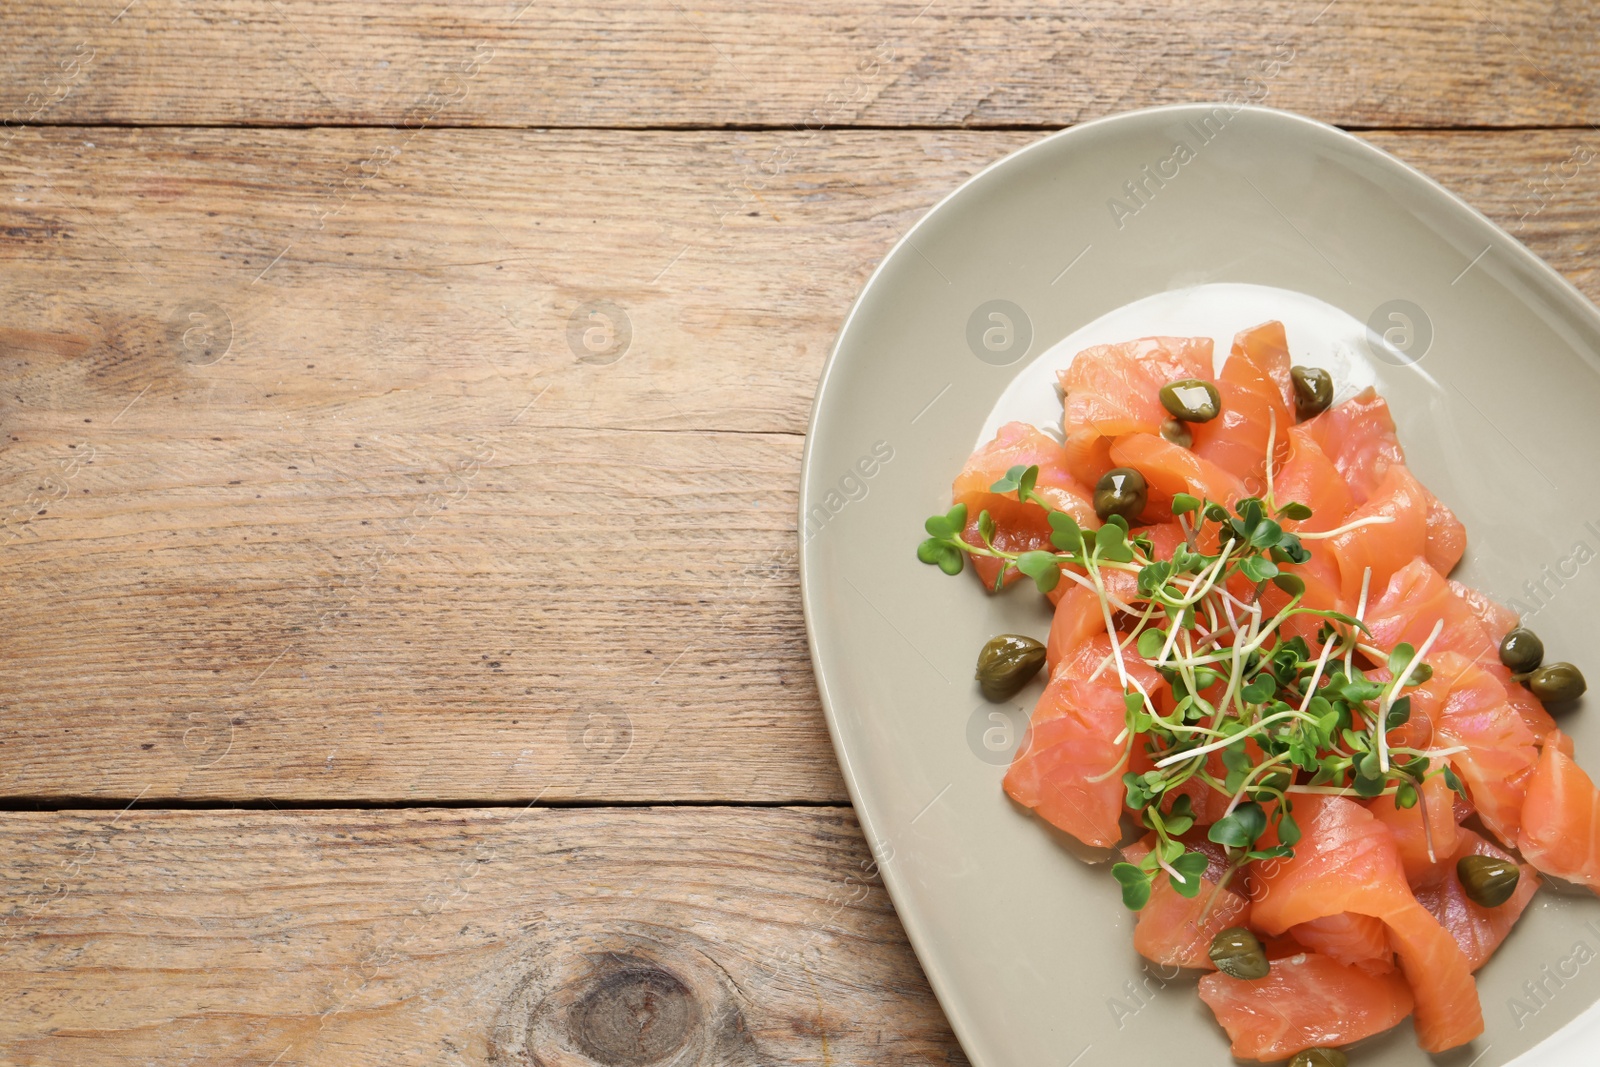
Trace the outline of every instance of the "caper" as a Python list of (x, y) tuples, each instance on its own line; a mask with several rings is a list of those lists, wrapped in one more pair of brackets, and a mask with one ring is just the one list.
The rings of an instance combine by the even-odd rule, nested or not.
[(1162, 405), (1175, 419), (1187, 422), (1205, 422), (1214, 419), (1220, 411), (1221, 403), (1219, 393), (1213, 384), (1200, 379), (1183, 379), (1167, 383), (1159, 390), (1159, 397)]
[(1118, 467), (1109, 471), (1099, 479), (1096, 485), (1093, 500), (1095, 511), (1102, 520), (1107, 520), (1113, 515), (1119, 515), (1130, 522), (1136, 520), (1146, 506), (1148, 495), (1146, 479), (1135, 469)]
[(1309, 419), (1325, 410), (1331, 405), (1333, 397), (1333, 382), (1330, 373), (1323, 368), (1298, 366), (1290, 368), (1297, 414), (1301, 420)]
[(1348, 1067), (1349, 1061), (1345, 1053), (1336, 1049), (1318, 1047), (1302, 1051), (1292, 1059), (1286, 1067)]
[(1256, 980), (1264, 977), (1269, 973), (1270, 965), (1261, 942), (1251, 931), (1242, 927), (1234, 927), (1222, 931), (1214, 938), (1209, 950), (1209, 957), (1221, 972), (1235, 978), (1247, 980)]
[(1159, 433), (1162, 438), (1182, 448), (1191, 448), (1193, 443), (1193, 438), (1185, 423), (1175, 419), (1168, 419), (1162, 423)]
[(1499, 647), (1499, 657), (1502, 663), (1515, 673), (1529, 673), (1538, 668), (1542, 662), (1544, 653), (1542, 642), (1534, 632), (1521, 626), (1509, 631), (1502, 640)]
[(1015, 695), (1044, 665), (1046, 658), (1046, 647), (1036, 640), (1022, 635), (1003, 634), (990, 639), (980, 651), (977, 663), (976, 678), (985, 697), (994, 702), (1004, 701)]
[(1475, 903), (1486, 908), (1497, 907), (1507, 902), (1515, 892), (1520, 876), (1520, 870), (1516, 863), (1491, 856), (1479, 855), (1464, 856), (1457, 863), (1457, 875), (1467, 896)]
[(1528, 677), (1525, 684), (1544, 703), (1559, 703), (1575, 700), (1586, 691), (1586, 682), (1580, 670), (1570, 663), (1560, 662), (1541, 666)]

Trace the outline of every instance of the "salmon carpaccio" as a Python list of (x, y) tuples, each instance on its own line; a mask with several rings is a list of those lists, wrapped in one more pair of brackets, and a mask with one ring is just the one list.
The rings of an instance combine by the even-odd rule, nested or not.
[[(1305, 416), (1291, 341), (1280, 322), (1243, 329), (1219, 361), (1212, 339), (1159, 336), (1085, 349), (1058, 376), (1063, 402), (1062, 437), (1015, 422), (974, 453), (953, 485), (952, 502), (968, 507), (962, 535), (983, 588), (995, 593), (1023, 578), (1018, 553), (1064, 552), (1058, 510), (1105, 543), (1105, 522), (1120, 523), (1138, 555), (1134, 564), (1084, 558), (1061, 559), (1054, 585), (1030, 574), (1052, 600), (1045, 688), (1002, 786), (1015, 803), (1092, 849), (1121, 850), (1117, 879), (1136, 914), (1132, 949), (1155, 964), (1207, 972), (1198, 985), (1237, 1059), (1282, 1060), (1308, 1048), (1348, 1044), (1412, 1019), (1419, 1046), (1433, 1054), (1472, 1043), (1484, 1029), (1474, 976), (1509, 936), (1540, 886), (1540, 872), (1600, 890), (1600, 789), (1578, 765), (1571, 743), (1536, 696), (1499, 658), (1517, 614), (1449, 576), (1467, 549), (1466, 528), (1408, 463), (1389, 405), (1369, 387)], [(1188, 688), (1182, 672), (1212, 654), (1235, 654), (1247, 638), (1260, 658), (1287, 655), (1310, 690), (1274, 705), (1274, 721), (1323, 723), (1332, 699), (1349, 709), (1300, 756), (1266, 734), (1240, 739), (1211, 729), (1247, 690), (1222, 669)], [(1277, 520), (1264, 535), (1296, 542), (1271, 556), (1277, 576), (1230, 571), (1217, 594), (1182, 618), (1153, 600), (1142, 563), (1200, 555), (1222, 567), (1241, 543), (1202, 520), (1212, 504), (1245, 522), (1250, 506)], [(1217, 416), (1174, 435), (1160, 389), (1184, 378), (1209, 383), (1221, 400)], [(1265, 978), (1238, 978), (1212, 961), (1212, 939), (1237, 927), (1255, 933), (1270, 965)], [(1519, 873), (1511, 899), (1492, 907), (1476, 901), (1462, 862), (1483, 856)], [(1119, 519), (1096, 512), (1096, 484), (1116, 467), (1141, 474), (1145, 491)], [(1161, 622), (1177, 616), (1204, 639), (1181, 646)], [(1028, 499), (1007, 487), (1024, 468), (1038, 468)], [(1248, 845), (1236, 843), (1241, 818), (1268, 820)], [(1364, 740), (1345, 763), (1323, 764), (1354, 736)], [(1360, 776), (1382, 774), (1382, 789), (1360, 788)], [(1395, 778), (1402, 758), (1415, 780)], [(1375, 724), (1393, 708), (1381, 740)], [(1150, 723), (1168, 725), (1159, 745)]]

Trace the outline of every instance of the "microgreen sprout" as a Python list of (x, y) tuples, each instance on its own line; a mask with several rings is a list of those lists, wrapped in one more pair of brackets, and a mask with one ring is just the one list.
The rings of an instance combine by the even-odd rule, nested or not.
[[(1313, 794), (1369, 798), (1389, 795), (1402, 809), (1421, 805), (1426, 828), (1425, 780), (1439, 775), (1459, 794), (1464, 788), (1445, 760), (1454, 750), (1424, 750), (1395, 739), (1410, 718), (1410, 690), (1432, 677), (1424, 658), (1442, 631), (1437, 625), (1419, 650), (1402, 643), (1387, 653), (1372, 646), (1365, 615), (1371, 575), (1365, 573), (1356, 615), (1305, 606), (1306, 583), (1295, 570), (1312, 558), (1303, 542), (1393, 520), (1381, 514), (1318, 534), (1293, 532), (1285, 526), (1312, 518), (1312, 509), (1296, 501), (1277, 506), (1271, 492), (1226, 506), (1182, 492), (1170, 504), (1183, 539), (1163, 557), (1150, 537), (1115, 515), (1097, 529), (1088, 529), (1037, 492), (1038, 467), (1016, 466), (990, 490), (1041, 507), (1048, 521), (1048, 541), (1015, 553), (995, 546), (995, 521), (986, 510), (971, 524), (964, 504), (929, 518), (917, 558), (950, 574), (960, 573), (966, 555), (998, 561), (995, 590), (1022, 576), (1048, 595), (1065, 579), (1096, 592), (1111, 645), (1094, 678), (1114, 668), (1126, 704), (1121, 760), (1091, 780), (1121, 776), (1127, 808), (1150, 836), (1150, 850), (1137, 862), (1111, 866), (1127, 907), (1137, 910), (1147, 902), (1159, 877), (1185, 898), (1198, 895), (1210, 860), (1197, 845), (1199, 811), (1223, 810), (1202, 835), (1223, 851), (1226, 864), (1212, 897), (1247, 863), (1291, 856), (1301, 834), (1293, 816), (1294, 797)], [(1103, 576), (1112, 570), (1135, 574), (1137, 594), (1112, 595)], [(1164, 684), (1150, 688), (1138, 682), (1133, 663), (1154, 670)], [(1388, 670), (1387, 681), (1370, 679), (1355, 657)]]

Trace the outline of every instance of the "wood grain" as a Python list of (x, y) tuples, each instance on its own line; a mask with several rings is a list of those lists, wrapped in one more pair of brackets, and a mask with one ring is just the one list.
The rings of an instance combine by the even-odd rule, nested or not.
[(1599, 15), (1587, 6), (1541, 1), (1393, 4), (1374, 0), (1195, 0), (1177, 7), (1154, 3), (912, 0), (862, 5), (835, 0), (799, 5), (778, 0), (711, 0), (686, 6), (671, 0), (594, 4), (500, 0), (396, 6), (377, 0), (244, 0), (184, 4), (172, 0), (21, 0), (6, 6), (7, 74), (0, 110), (13, 123), (496, 125), (500, 126), (825, 125), (1065, 125), (1136, 106), (1241, 97), (1352, 125), (1572, 125), (1600, 120), (1600, 90), (1592, 76)]
[(965, 1064), (905, 940), (851, 813), (837, 809), (467, 810), (343, 812), (64, 812), (9, 815), (0, 847), (0, 1062), (17, 1067), (145, 1064), (302, 1067), (445, 1065), (611, 1067), (659, 1063), (753, 1067), (770, 1063)]
[[(808, 663), (792, 552), (801, 437), (815, 381), (846, 307), (896, 237), (961, 178), (1035, 136), (1021, 132), (863, 131), (818, 134), (424, 131), (364, 186), (338, 183), (382, 141), (379, 131), (93, 130), (25, 131), (1, 163), (0, 248), (0, 584), (11, 594), (0, 622), (0, 795), (206, 801), (844, 800)], [(1374, 134), (1374, 140), (1454, 187), (1597, 297), (1600, 167), (1572, 162), (1580, 149), (1600, 160), (1600, 134), (1521, 132)], [(568, 344), (571, 309), (597, 298), (627, 309), (633, 340), (615, 363)], [(752, 162), (788, 153), (750, 211), (724, 212)], [(183, 310), (203, 304), (233, 329), (183, 340)]]

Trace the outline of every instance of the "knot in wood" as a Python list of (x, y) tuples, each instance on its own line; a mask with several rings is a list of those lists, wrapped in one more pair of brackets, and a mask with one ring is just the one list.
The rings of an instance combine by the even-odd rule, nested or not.
[(674, 974), (638, 959), (630, 965), (603, 975), (569, 1011), (570, 1037), (588, 1057), (607, 1067), (647, 1067), (667, 1060), (682, 1049), (699, 1026), (701, 1012), (693, 993)]

